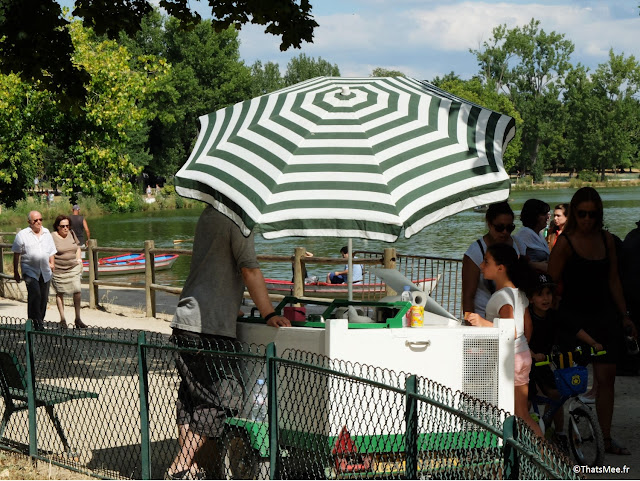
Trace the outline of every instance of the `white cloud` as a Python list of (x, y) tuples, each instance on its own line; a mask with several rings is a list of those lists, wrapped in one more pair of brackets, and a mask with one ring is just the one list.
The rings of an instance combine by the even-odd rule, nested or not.
[[(476, 61), (468, 49), (477, 49), (482, 42), (489, 39), (495, 26), (506, 23), (509, 28), (526, 24), (533, 18), (541, 21), (541, 26), (545, 31), (562, 33), (576, 45), (572, 63), (580, 62), (594, 69), (600, 63), (607, 61), (608, 52), (611, 47), (617, 53), (633, 54), (640, 59), (640, 44), (636, 40), (640, 31), (640, 20), (637, 9), (630, 9), (618, 2), (599, 2), (563, 3), (542, 0), (530, 3), (522, 1), (492, 3), (488, 1), (470, 1), (451, 3), (441, 1), (389, 0), (364, 1), (360, 0), (341, 0), (335, 11), (344, 12), (315, 16), (320, 26), (316, 29), (314, 43), (302, 46), (306, 55), (319, 56), (338, 65), (343, 76), (366, 76), (376, 67), (396, 69), (421, 79), (442, 75), (452, 70), (465, 78), (476, 72)], [(244, 26), (241, 36), (242, 41), (241, 54), (250, 64), (256, 59), (277, 61), (284, 71), (288, 59), (299, 54), (301, 50), (279, 51), (279, 39), (263, 33), (263, 27)], [(329, 5), (324, 4), (322, 12), (330, 10)]]

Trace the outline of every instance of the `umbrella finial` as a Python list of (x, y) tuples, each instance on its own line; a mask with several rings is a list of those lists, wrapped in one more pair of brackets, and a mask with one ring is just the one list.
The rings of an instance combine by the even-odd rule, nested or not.
[(341, 89), (341, 94), (344, 96), (349, 96), (351, 92), (350, 91), (349, 86), (342, 86)]

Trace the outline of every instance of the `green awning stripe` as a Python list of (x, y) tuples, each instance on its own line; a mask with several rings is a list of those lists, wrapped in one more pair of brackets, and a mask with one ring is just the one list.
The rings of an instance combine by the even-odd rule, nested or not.
[(405, 227), (412, 225), (421, 219), (439, 210), (443, 209), (461, 201), (499, 190), (510, 189), (510, 179), (486, 184), (469, 190), (465, 192), (461, 192), (451, 196), (444, 198), (429, 205), (411, 215), (405, 223)]
[[(217, 201), (221, 203), (234, 212), (237, 216), (241, 218), (244, 223), (249, 229), (253, 229), (255, 227), (255, 223), (245, 212), (240, 206), (230, 199), (207, 185), (191, 179), (175, 176), (175, 186), (202, 192), (201, 193), (209, 195)], [(202, 197), (194, 196), (195, 200), (204, 200)]]
[(489, 118), (487, 122), (485, 144), (487, 155), (488, 162), (494, 172), (498, 172), (499, 170), (497, 163), (496, 164), (494, 149), (495, 131), (500, 118), (500, 114), (492, 113)]
[(399, 210), (403, 209), (409, 204), (423, 196), (456, 183), (475, 178), (477, 184), (483, 184), (482, 179), (478, 176), (493, 173), (489, 166), (485, 166), (481, 167), (478, 167), (474, 173), (469, 170), (453, 173), (451, 174), (423, 185), (422, 189), (418, 189), (408, 192), (397, 200), (397, 205)]
[(273, 232), (277, 232), (283, 230), (315, 230), (319, 229), (328, 231), (333, 230), (340, 230), (344, 231), (353, 230), (357, 230), (363, 232), (376, 232), (397, 237), (400, 235), (401, 227), (380, 223), (363, 220), (358, 221), (339, 219), (316, 219), (310, 220), (293, 219), (285, 221), (263, 224), (260, 225), (262, 233)]

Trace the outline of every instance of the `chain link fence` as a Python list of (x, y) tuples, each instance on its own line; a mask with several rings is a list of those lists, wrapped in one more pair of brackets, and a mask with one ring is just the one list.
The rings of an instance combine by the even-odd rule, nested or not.
[[(288, 350), (276, 354), (274, 345), (251, 345), (238, 342), (203, 343), (187, 337), (172, 338), (156, 333), (114, 329), (59, 330), (58, 323), (47, 325), (44, 331), (33, 331), (30, 321), (0, 317), (0, 381), (3, 409), (1, 446), (99, 478), (134, 479), (158, 479), (185, 460), (193, 458), (191, 477), (238, 479), (500, 479), (573, 479), (572, 464), (554, 447), (535, 437), (522, 422), (492, 405), (420, 377), (366, 365), (345, 362), (302, 351)], [(209, 440), (203, 443), (199, 437), (179, 438), (178, 418), (184, 410), (192, 412), (188, 422), (192, 432), (205, 433)]]

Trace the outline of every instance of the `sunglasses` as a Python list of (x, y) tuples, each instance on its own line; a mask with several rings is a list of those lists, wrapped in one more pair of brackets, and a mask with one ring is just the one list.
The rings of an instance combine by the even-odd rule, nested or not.
[(68, 228), (71, 227), (67, 224), (68, 225), (64, 225), (60, 224), (59, 227), (62, 228)]
[(501, 233), (507, 230), (507, 232), (512, 233), (515, 228), (515, 224), (511, 223), (512, 224), (492, 224), (493, 228), (497, 231), (495, 232)]
[(33, 219), (32, 222), (34, 223), (38, 222), (42, 222), (44, 220), (41, 218), (37, 219)]
[(596, 219), (597, 215), (597, 211), (593, 210), (588, 211), (586, 210), (578, 210), (577, 213), (578, 218), (583, 219), (588, 216), (591, 219)]

